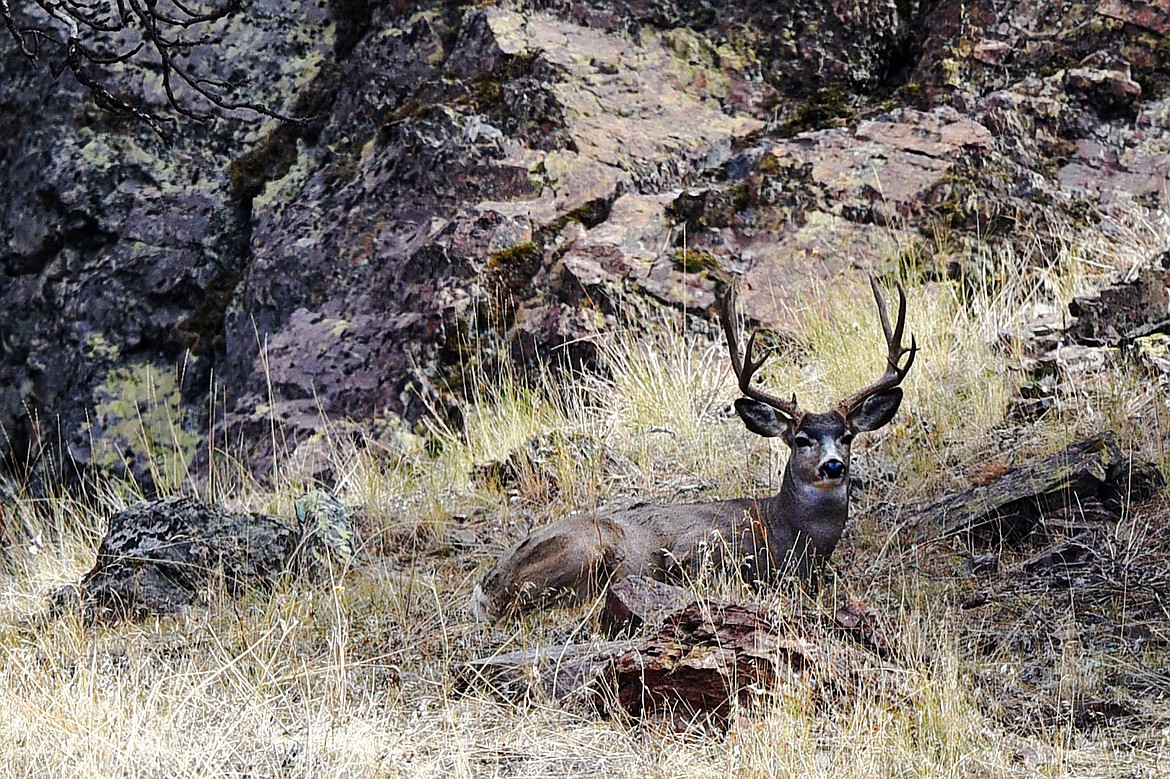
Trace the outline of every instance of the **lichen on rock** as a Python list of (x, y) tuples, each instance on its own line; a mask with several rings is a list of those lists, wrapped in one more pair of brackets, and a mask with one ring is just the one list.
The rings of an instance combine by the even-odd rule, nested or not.
[(331, 494), (315, 491), (299, 497), (296, 504), (296, 522), (262, 514), (231, 511), (190, 497), (175, 496), (136, 503), (111, 515), (94, 564), (76, 586), (65, 586), (53, 593), (53, 608), (57, 612), (78, 607), (88, 619), (112, 620), (176, 613), (207, 602), (219, 593), (234, 597), (269, 589), (288, 574), (339, 579), (356, 555), (352, 521), (344, 506)]
[(173, 368), (141, 363), (112, 369), (107, 374), (106, 379), (97, 389), (92, 417), (86, 423), (91, 448), (86, 463), (107, 471), (150, 480), (142, 486), (148, 491), (166, 491), (177, 487), (186, 478), (200, 438), (198, 433), (185, 427), (180, 382)]

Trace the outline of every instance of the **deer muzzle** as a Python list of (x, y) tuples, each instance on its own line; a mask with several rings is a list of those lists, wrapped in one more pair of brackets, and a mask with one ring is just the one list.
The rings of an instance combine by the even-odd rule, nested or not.
[(846, 470), (846, 466), (844, 462), (837, 458), (829, 458), (822, 463), (819, 468), (820, 475), (825, 479), (831, 481), (835, 481), (844, 477)]

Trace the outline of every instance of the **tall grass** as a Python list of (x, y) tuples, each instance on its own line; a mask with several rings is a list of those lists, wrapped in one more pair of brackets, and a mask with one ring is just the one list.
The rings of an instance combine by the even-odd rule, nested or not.
[[(915, 566), (921, 550), (889, 550), (899, 581), (870, 581), (891, 591), (901, 629), (895, 656), (833, 677), (833, 663), (790, 675), (754, 709), (736, 712), (726, 733), (676, 732), (667, 722), (630, 723), (584, 708), (456, 694), (450, 672), (460, 661), (500, 649), (540, 645), (589, 632), (588, 614), (554, 614), (537, 621), (485, 628), (470, 621), (462, 602), (492, 556), (534, 524), (571, 510), (629, 497), (687, 501), (775, 490), (786, 453), (781, 443), (748, 435), (729, 406), (738, 394), (722, 342), (664, 315), (660, 321), (619, 328), (597, 344), (603, 369), (592, 374), (472, 375), (473, 402), (460, 430), (435, 424), (427, 435), (395, 425), (354, 447), (355, 427), (330, 421), (319, 443), (342, 498), (358, 510), (367, 533), (386, 538), (387, 556), (375, 556), (333, 588), (288, 582), (274, 592), (137, 624), (89, 625), (72, 616), (40, 621), (46, 592), (78, 577), (92, 559), (103, 515), (134, 497), (133, 489), (109, 488), (100, 501), (55, 498), (34, 507), (20, 490), (3, 500), (7, 527), (14, 530), (13, 564), (0, 586), (0, 775), (84, 777), (332, 776), (673, 776), (957, 777), (1104, 774), (1163, 770), (1154, 751), (1073, 739), (1067, 732), (1011, 733), (988, 714), (979, 671), (955, 645), (957, 615)], [(896, 422), (856, 447), (858, 457), (894, 475), (874, 480), (863, 501), (907, 503), (964, 483), (968, 470), (1001, 450), (1009, 399), (1020, 377), (1006, 369), (1018, 356), (1020, 319), (1086, 288), (1092, 280), (1072, 252), (1038, 271), (962, 285), (905, 275), (910, 325), (920, 350)], [(863, 281), (828, 284), (796, 300), (799, 328), (774, 347), (760, 379), (776, 393), (797, 393), (803, 407), (821, 410), (880, 375), (887, 357), (872, 299)], [(1124, 365), (1065, 390), (1068, 407), (1025, 430), (1036, 455), (1080, 430), (1109, 424), (1165, 460), (1166, 401)], [(216, 441), (213, 497), (291, 515), (291, 502), (309, 480), (293, 453), (281, 452), (276, 482), (265, 487), (240, 476), (230, 444)], [(475, 528), (478, 551), (459, 555), (443, 541), (457, 523)], [(726, 592), (779, 609), (765, 597), (737, 587)], [(1067, 658), (1070, 684), (1081, 661), (1070, 647)], [(177, 480), (169, 453), (156, 471)], [(987, 267), (1014, 267), (1020, 258), (1000, 257)], [(833, 592), (810, 608), (833, 608)]]

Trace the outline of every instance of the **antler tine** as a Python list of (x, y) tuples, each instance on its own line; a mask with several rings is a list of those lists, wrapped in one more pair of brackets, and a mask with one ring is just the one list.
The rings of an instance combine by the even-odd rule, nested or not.
[[(904, 333), (906, 320), (906, 296), (901, 282), (896, 285), (899, 296), (898, 312), (895, 326), (891, 329), (886, 303), (876, 278), (872, 274), (869, 278), (877, 305), (880, 319), (888, 350), (886, 370), (877, 381), (845, 399), (837, 406), (840, 413), (846, 418), (871, 396), (878, 393), (898, 386), (908, 373), (914, 361), (918, 349), (915, 337), (911, 334), (911, 343), (909, 347), (902, 346), (902, 338)], [(900, 367), (901, 359), (909, 354), (904, 365)]]
[(766, 362), (766, 355), (756, 360), (752, 356), (759, 330), (754, 330), (749, 337), (746, 350), (741, 357), (740, 344), (740, 333), (736, 318), (737, 285), (733, 283), (724, 296), (720, 313), (720, 318), (727, 338), (733, 370), (738, 380), (741, 393), (746, 397), (763, 403), (778, 411), (792, 421), (797, 422), (805, 415), (798, 405), (794, 393), (791, 402), (750, 384), (755, 372)]

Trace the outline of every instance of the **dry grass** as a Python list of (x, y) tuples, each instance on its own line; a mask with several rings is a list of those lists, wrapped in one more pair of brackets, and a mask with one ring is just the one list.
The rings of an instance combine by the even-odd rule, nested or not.
[[(419, 581), (418, 612), (400, 601), (411, 598), (387, 579), (377, 612), (351, 592), (282, 591), (263, 604), (229, 605), (182, 619), (96, 630), (65, 619), (35, 630), (8, 630), (4, 643), (0, 766), (6, 776), (548, 776), (608, 774), (614, 776), (955, 776), (988, 775), (1002, 758), (983, 719), (968, 702), (952, 657), (912, 671), (901, 686), (910, 699), (884, 699), (880, 692), (826, 711), (796, 677), (774, 702), (737, 718), (726, 735), (680, 734), (659, 723), (637, 726), (535, 703), (505, 704), (481, 696), (455, 697), (446, 668), (484, 640), (463, 625), (436, 625), (435, 612), (458, 613), (431, 582)], [(397, 624), (399, 617), (414, 617), (410, 625)], [(367, 642), (381, 638), (386, 642), (372, 649)]]
[[(332, 589), (291, 582), (274, 593), (137, 624), (93, 627), (70, 617), (44, 622), (37, 617), (52, 586), (76, 579), (91, 562), (102, 515), (134, 496), (116, 485), (84, 502), (60, 499), (35, 507), (19, 495), (5, 506), (9, 533), (17, 536), (14, 568), (0, 586), (0, 776), (106, 777), (625, 776), (865, 777), (1164, 776), (1170, 730), (1129, 736), (1081, 731), (1059, 716), (1022, 729), (996, 710), (997, 685), (1017, 685), (1010, 654), (983, 659), (963, 644), (971, 621), (953, 605), (965, 583), (930, 567), (950, 554), (944, 549), (900, 549), (872, 519), (876, 505), (918, 501), (959, 485), (990, 456), (1014, 456), (1003, 419), (1017, 377), (1003, 370), (1019, 345), (992, 346), (1000, 333), (1014, 333), (1025, 313), (1091, 283), (1071, 254), (1045, 271), (962, 289), (950, 284), (908, 285), (910, 325), (922, 348), (899, 419), (859, 448), (858, 457), (875, 474), (842, 557), (838, 583), (890, 608), (902, 628), (897, 662), (827, 707), (810, 679), (795, 675), (758, 708), (738, 713), (725, 734), (679, 733), (661, 722), (628, 723), (582, 708), (454, 693), (450, 669), (465, 659), (589, 633), (590, 613), (561, 612), (489, 628), (472, 623), (462, 604), (490, 558), (531, 524), (572, 509), (633, 495), (669, 500), (756, 494), (776, 487), (785, 454), (776, 442), (749, 439), (727, 407), (736, 394), (721, 345), (670, 325), (617, 333), (601, 347), (611, 374), (538, 383), (484, 381), (464, 431), (435, 430), (436, 448), (403, 430), (389, 443), (354, 452), (341, 434), (326, 442), (342, 498), (362, 515), (372, 557)], [(871, 299), (825, 293), (800, 301), (803, 330), (773, 356), (765, 371), (768, 384), (798, 393), (806, 407), (821, 407), (880, 373), (884, 354)], [(1116, 366), (1069, 391), (1065, 410), (1022, 432), (1028, 454), (1045, 454), (1085, 430), (1109, 426), (1165, 466), (1166, 399), (1127, 366)], [(290, 458), (275, 489), (245, 484), (235, 473), (219, 482), (246, 486), (226, 497), (234, 504), (286, 514), (304, 481)], [(1067, 642), (1060, 647), (1059, 684), (1096, 687), (1114, 677), (1086, 678), (1101, 660)], [(460, 554), (444, 541), (458, 521), (479, 533), (481, 548)], [(1146, 516), (1141, 529), (1119, 527), (1118, 543), (1142, 543), (1160, 519)], [(733, 583), (711, 582), (698, 587), (740, 598), (760, 598)], [(829, 608), (841, 593), (830, 592), (811, 608)], [(1022, 258), (999, 258), (995, 267), (1016, 266)], [(1130, 258), (1097, 259), (1117, 268)]]

